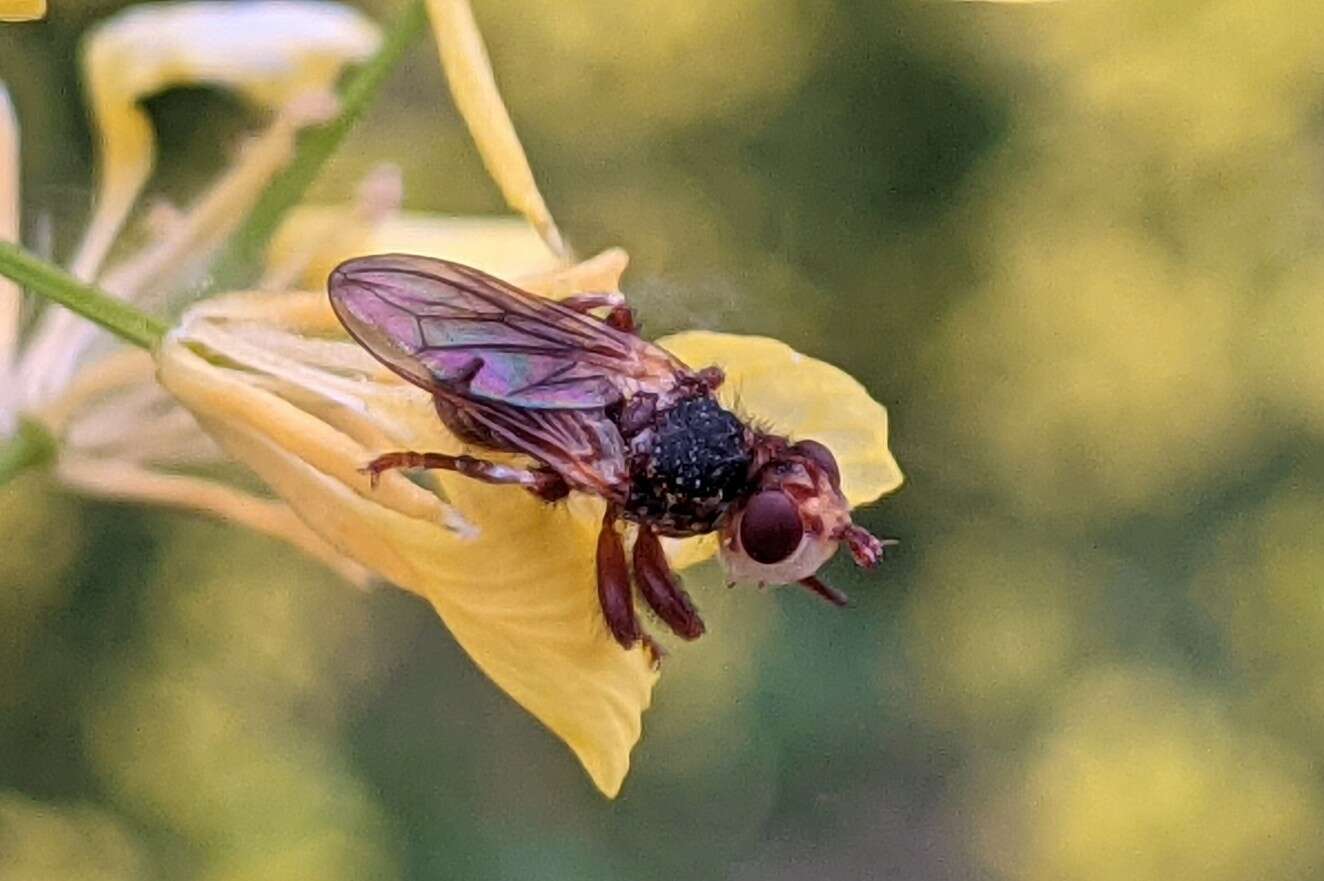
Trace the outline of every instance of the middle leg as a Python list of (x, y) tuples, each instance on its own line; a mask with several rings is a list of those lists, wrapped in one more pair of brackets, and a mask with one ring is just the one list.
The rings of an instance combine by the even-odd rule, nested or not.
[(599, 602), (608, 628), (617, 642), (625, 649), (630, 649), (644, 637), (635, 613), (629, 574), (622, 539), (615, 526), (618, 511), (612, 505), (608, 505), (598, 538), (596, 553), (596, 571)]

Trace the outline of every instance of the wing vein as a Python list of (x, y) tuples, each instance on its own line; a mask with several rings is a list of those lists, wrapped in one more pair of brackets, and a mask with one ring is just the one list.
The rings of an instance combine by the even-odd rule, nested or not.
[(667, 352), (635, 336), (619, 331), (597, 318), (521, 290), (471, 268), (435, 259), (403, 255), (383, 255), (349, 260), (334, 271), (328, 283), (332, 305), (350, 333), (383, 363), (410, 381), (435, 393), (445, 390), (464, 400), (484, 399), (528, 410), (590, 410), (603, 408), (639, 391), (665, 393), (689, 369)]

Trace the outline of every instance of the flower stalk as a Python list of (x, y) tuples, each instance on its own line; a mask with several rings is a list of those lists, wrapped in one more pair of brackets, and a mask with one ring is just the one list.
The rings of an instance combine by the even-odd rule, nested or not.
[(100, 290), (79, 280), (59, 267), (45, 261), (18, 245), (0, 241), (0, 273), (37, 295), (64, 306), (138, 347), (150, 350), (156, 348), (168, 328), (163, 322)]
[[(17, 245), (0, 240), (0, 273), (33, 293), (62, 305), (136, 346), (150, 351), (156, 348), (166, 333), (166, 325), (157, 319), (106, 293), (77, 279), (60, 268), (41, 259)], [(32, 419), (20, 419), (13, 435), (0, 444), (0, 487), (27, 469), (42, 466), (54, 460), (58, 449), (57, 441), (45, 427)]]
[(307, 129), (299, 136), (294, 160), (272, 182), (261, 199), (232, 238), (216, 264), (212, 289), (236, 288), (252, 280), (262, 262), (263, 251), (288, 211), (300, 202), (318, 175), (407, 50), (426, 30), (427, 14), (423, 0), (411, 0), (387, 31), (378, 52), (347, 80), (339, 94), (339, 109), (335, 116), (324, 124)]

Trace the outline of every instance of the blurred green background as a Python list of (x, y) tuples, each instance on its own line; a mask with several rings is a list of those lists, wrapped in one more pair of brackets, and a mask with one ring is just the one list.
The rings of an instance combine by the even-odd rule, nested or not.
[[(724, 590), (713, 569), (690, 577), (710, 635), (670, 657), (621, 798), (602, 800), (566, 748), (479, 675), (423, 602), (387, 589), (361, 595), (283, 546), (205, 521), (78, 499), (34, 475), (0, 489), (0, 878), (413, 879), (1188, 879), (1324, 879), (1324, 456), (1324, 12), (1282, 0), (1009, 5), (782, 0), (528, 3), (474, 0), (501, 83), (552, 209), (581, 253), (620, 243), (634, 256), (626, 287), (651, 334), (690, 326), (773, 335), (850, 370), (889, 406), (905, 487), (860, 518), (903, 546), (878, 574), (861, 574), (839, 559), (828, 574), (856, 600), (845, 613), (793, 591)], [(91, 190), (91, 149), (73, 60), (79, 34), (120, 4), (54, 1), (46, 23), (0, 27), (0, 67), (24, 124), (27, 223), (51, 217), (58, 246), (75, 240)], [(322, 194), (344, 193), (377, 161), (402, 164), (408, 208), (487, 213), (502, 207), (444, 93), (433, 46), (422, 42), (322, 181)], [(163, 145), (153, 191), (181, 199), (196, 191), (260, 117), (223, 93), (180, 89), (149, 102)]]

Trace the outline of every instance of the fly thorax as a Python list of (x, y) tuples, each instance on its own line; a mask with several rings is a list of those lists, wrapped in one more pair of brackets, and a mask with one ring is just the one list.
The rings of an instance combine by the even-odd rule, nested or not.
[(650, 425), (631, 440), (631, 490), (626, 512), (628, 518), (653, 525), (658, 532), (674, 535), (692, 535), (711, 531), (737, 498), (748, 491), (752, 459), (750, 431), (733, 414), (722, 408), (710, 394), (682, 400), (657, 412)]

